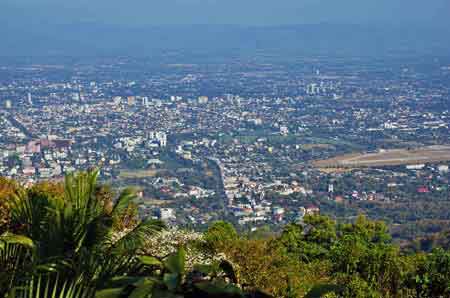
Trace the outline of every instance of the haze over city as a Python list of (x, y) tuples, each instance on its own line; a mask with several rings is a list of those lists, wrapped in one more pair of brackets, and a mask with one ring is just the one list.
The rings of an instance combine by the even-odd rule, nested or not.
[(450, 29), (450, 3), (445, 0), (422, 1), (418, 0), (371, 1), (361, 0), (334, 1), (330, 0), (240, 1), (183, 0), (155, 1), (136, 0), (128, 2), (113, 0), (82, 1), (30, 0), (6, 0), (1, 3), (0, 18), (0, 32), (4, 37), (0, 55), (60, 55), (86, 56), (99, 55), (134, 55), (145, 56), (148, 51), (163, 51), (167, 49), (177, 49), (214, 51), (239, 49), (252, 51), (258, 48), (273, 48), (275, 44), (279, 50), (294, 49), (310, 53), (316, 51), (328, 53), (372, 54), (374, 48), (383, 55), (390, 48), (397, 49), (404, 45), (423, 54), (429, 45), (437, 54), (450, 50), (450, 42), (447, 36)]
[(40, 22), (44, 22), (52, 24), (64, 24), (88, 22), (113, 25), (211, 24), (259, 25), (264, 26), (294, 24), (314, 24), (323, 23), (350, 24), (406, 25), (425, 26), (441, 26), (450, 25), (448, 16), (450, 9), (450, 3), (445, 0), (422, 1), (418, 0), (381, 0), (377, 1), (363, 0), (345, 0), (341, 1), (327, 0), (285, 0), (281, 1), (255, 0), (240, 1), (236, 0), (135, 0), (131, 1), (107, 0), (101, 0), (89, 1), (85, 0), (69, 1), (45, 0), (3, 0), (0, 15), (0, 19), (6, 19), (18, 24), (26, 24)]

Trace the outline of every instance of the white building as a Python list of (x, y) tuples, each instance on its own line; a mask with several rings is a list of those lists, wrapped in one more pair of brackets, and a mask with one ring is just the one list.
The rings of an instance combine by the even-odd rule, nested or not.
[(172, 208), (161, 208), (160, 211), (160, 219), (164, 221), (169, 221), (174, 220), (176, 219), (175, 210)]

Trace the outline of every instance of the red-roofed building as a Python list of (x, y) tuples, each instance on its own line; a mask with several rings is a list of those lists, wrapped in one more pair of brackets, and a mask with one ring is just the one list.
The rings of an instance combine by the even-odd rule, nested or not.
[(424, 186), (422, 186), (418, 188), (417, 191), (419, 193), (429, 193), (429, 191), (428, 187)]

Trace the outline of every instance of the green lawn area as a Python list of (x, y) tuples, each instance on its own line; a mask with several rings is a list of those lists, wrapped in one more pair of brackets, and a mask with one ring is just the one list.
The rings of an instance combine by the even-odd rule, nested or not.
[(151, 169), (149, 170), (121, 170), (119, 176), (119, 178), (129, 179), (140, 178), (154, 177), (158, 172), (160, 170)]

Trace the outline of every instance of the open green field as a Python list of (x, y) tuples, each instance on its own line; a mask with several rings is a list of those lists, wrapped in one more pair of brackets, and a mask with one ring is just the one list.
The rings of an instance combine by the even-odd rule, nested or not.
[(276, 133), (260, 130), (262, 131), (253, 131), (234, 136), (226, 135), (218, 137), (221, 142), (228, 143), (238, 140), (240, 143), (247, 144), (255, 143), (259, 138), (265, 138), (269, 143), (276, 144), (298, 144), (302, 145), (302, 149), (306, 150), (317, 149), (327, 149), (334, 146), (344, 146), (348, 148), (355, 150), (360, 150), (363, 148), (359, 145), (345, 140), (338, 140), (331, 138), (312, 137), (308, 136), (291, 134), (287, 135), (280, 135)]
[(333, 148), (333, 145), (327, 144), (303, 144), (302, 146), (301, 144), (301, 149), (304, 150), (322, 149), (326, 149)]
[(450, 146), (430, 146), (411, 150), (407, 149), (395, 149), (382, 151), (375, 153), (349, 154), (335, 157), (330, 159), (313, 161), (313, 165), (319, 168), (351, 168), (366, 167), (387, 166), (406, 165), (436, 162), (450, 161)]
[(153, 177), (158, 173), (158, 170), (154, 170), (153, 169), (149, 170), (124, 170), (120, 171), (119, 178), (130, 179), (142, 178)]

